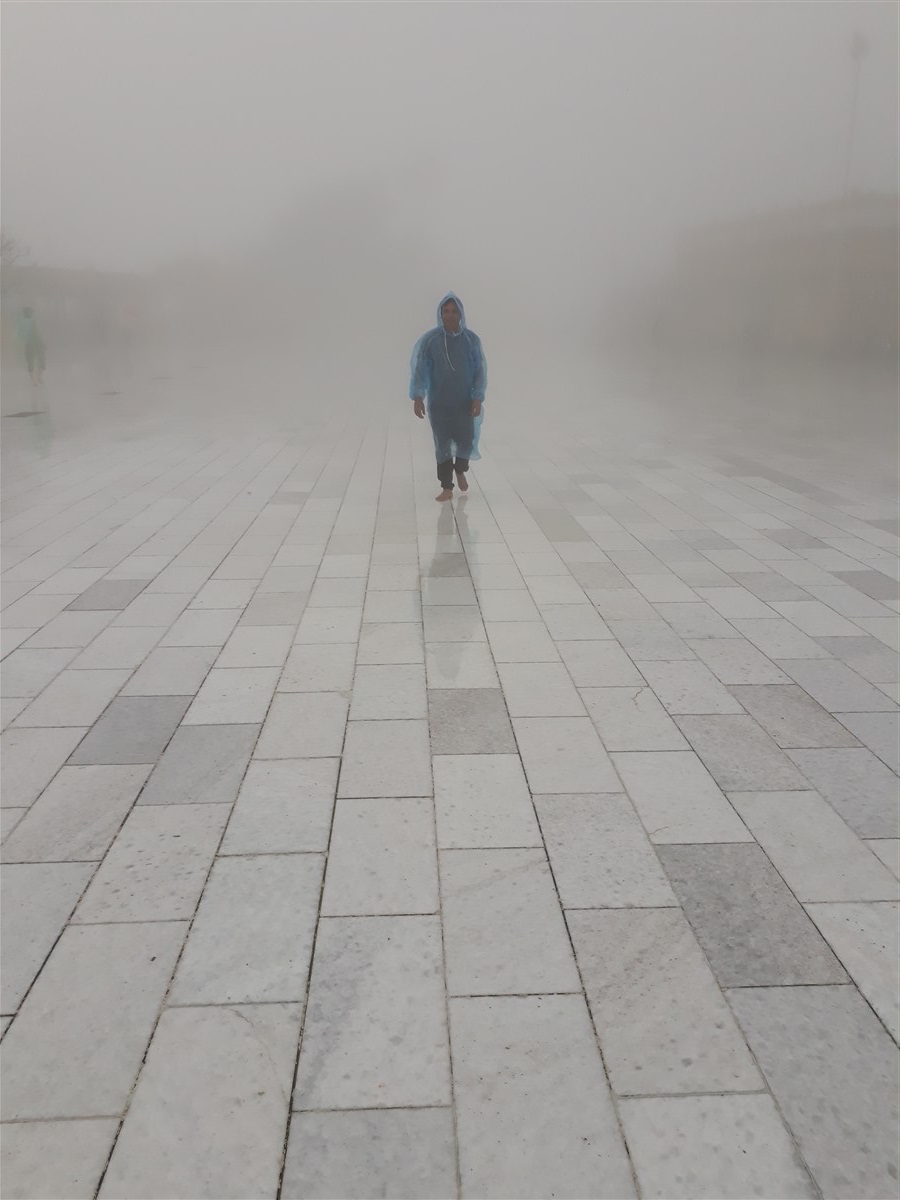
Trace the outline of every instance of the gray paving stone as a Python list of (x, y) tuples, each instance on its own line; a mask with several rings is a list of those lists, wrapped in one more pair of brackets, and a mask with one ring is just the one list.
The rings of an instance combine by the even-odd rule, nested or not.
[(162, 639), (161, 647), (195, 647), (200, 646), (221, 648), (227, 641), (233, 630), (239, 615), (238, 610), (209, 611), (205, 610), (192, 610), (182, 613)]
[(645, 685), (632, 687), (609, 687), (581, 689), (582, 699), (606, 749), (612, 751), (654, 751), (687, 749), (687, 743), (651, 688)]
[(690, 660), (695, 658), (693, 650), (674, 631), (665, 621), (657, 620), (610, 620), (610, 629), (629, 655), (636, 661), (664, 660), (669, 661)]
[(292, 1118), (281, 1194), (285, 1200), (331, 1197), (364, 1199), (374, 1193), (406, 1200), (441, 1200), (456, 1193), (456, 1153), (452, 1111), (448, 1108), (402, 1109), (297, 1114)]
[(169, 996), (171, 1005), (290, 1002), (304, 999), (323, 872), (323, 859), (317, 854), (247, 856), (217, 860), (210, 875)]
[(149, 582), (145, 579), (101, 579), (90, 586), (67, 605), (68, 611), (100, 610), (107, 611), (122, 610), (146, 588)]
[(477, 755), (436, 756), (433, 761), (434, 791), (438, 846), (442, 848), (465, 848), (541, 846), (541, 837), (519, 755)]
[(284, 625), (297, 625), (305, 614), (308, 597), (307, 591), (299, 592), (280, 592), (254, 595), (240, 616), (240, 624), (249, 626)]
[(544, 1197), (552, 1195), (621, 1198), (635, 1195), (633, 1180), (582, 995), (451, 999), (450, 1006), (462, 1197)]
[(667, 906), (677, 903), (640, 821), (627, 797), (613, 795), (535, 796), (535, 803), (560, 899), (565, 908), (602, 908)]
[(676, 894), (718, 980), (723, 987), (840, 983), (847, 981), (845, 973), (819, 933), (760, 848), (754, 844), (740, 845), (701, 845), (659, 846), (657, 851)]
[(517, 742), (531, 791), (535, 794), (569, 794), (619, 791), (619, 783), (608, 756), (589, 718), (517, 718), (513, 721)]
[(670, 1200), (745, 1200), (747, 1196), (814, 1197), (818, 1194), (770, 1096), (765, 1095), (642, 1098), (623, 1101), (620, 1109), (625, 1132), (643, 1196)]
[(773, 602), (772, 607), (804, 632), (814, 637), (849, 636), (858, 636), (858, 627), (834, 610), (818, 600), (809, 599), (801, 601)]
[(629, 587), (615, 586), (611, 587), (587, 587), (584, 592), (605, 621), (611, 624), (615, 622), (650, 622), (656, 625), (657, 617), (655, 609), (635, 588)]
[(4, 698), (31, 698), (37, 696), (70, 662), (78, 653), (77, 649), (30, 649), (23, 647), (16, 650), (4, 660), (1, 691)]
[(295, 645), (288, 657), (276, 690), (286, 692), (351, 692), (356, 658), (356, 643), (316, 645)]
[(216, 661), (216, 668), (282, 668), (289, 652), (295, 631), (293, 625), (256, 627), (241, 625), (235, 629)]
[(426, 796), (432, 794), (432, 780), (428, 738), (428, 724), (424, 721), (356, 721), (348, 725), (343, 755), (338, 795), (359, 798), (378, 797)]
[(678, 726), (723, 791), (779, 791), (803, 789), (806, 783), (786, 755), (752, 718), (747, 716), (725, 715), (704, 717), (688, 716), (676, 718)]
[(831, 1197), (887, 1196), (895, 1194), (899, 1167), (896, 1131), (898, 1122), (897, 1049), (872, 1011), (854, 987), (806, 987), (735, 990), (729, 993), (729, 1001), (780, 1108), (823, 1195)]
[(417, 625), (402, 623), (364, 624), (359, 639), (357, 662), (361, 665), (421, 664), (425, 661), (422, 631)]
[(752, 837), (700, 760), (691, 750), (686, 751), (613, 754), (613, 762), (652, 842), (658, 844), (751, 841)]
[(869, 839), (866, 843), (873, 852), (892, 872), (896, 877), (900, 878), (900, 839)]
[(93, 864), (75, 863), (47, 863), (5, 866), (0, 881), (3, 969), (0, 979), (0, 1011), (5, 1014), (15, 1013), (72, 912), (94, 869)]
[(836, 813), (815, 791), (781, 793), (731, 793), (731, 801), (759, 843), (798, 899), (802, 901), (895, 900), (899, 898), (897, 882)]
[(0, 1102), (3, 1120), (37, 1119), (118, 1115), (123, 1110), (136, 1077), (187, 928), (181, 922), (156, 922), (139, 925), (101, 925), (66, 929), (0, 1047), (4, 1085)]
[(740, 706), (703, 662), (640, 662), (636, 664), (669, 713), (683, 714), (738, 713), (742, 711)]
[(763, 1084), (736, 1024), (681, 910), (650, 908), (644, 910), (576, 912), (566, 914), (590, 1008), (613, 1089), (620, 1095), (759, 1090)]
[(333, 918), (322, 921), (317, 936), (308, 1007), (293, 1102), (294, 1109), (344, 1109), (443, 1106), (451, 1101), (449, 1049), (443, 981), (440, 918), (433, 916)]
[(655, 603), (654, 606), (659, 616), (669, 624), (681, 638), (694, 640), (709, 638), (725, 639), (738, 638), (740, 634), (734, 627), (707, 604), (696, 600), (685, 602), (669, 602)]
[(897, 653), (872, 636), (865, 634), (859, 637), (838, 637), (817, 639), (818, 643), (830, 654), (842, 661), (869, 682), (878, 683), (897, 683), (900, 678), (900, 657)]
[(900, 905), (896, 903), (824, 903), (807, 905), (807, 910), (821, 932), (895, 1040), (900, 1042), (900, 998), (897, 986), (897, 948), (900, 943)]
[(122, 611), (115, 616), (112, 627), (157, 627), (160, 631), (160, 636), (182, 613), (193, 597), (191, 593), (152, 593), (145, 591), (128, 604)]
[(778, 665), (825, 709), (832, 713), (897, 711), (897, 706), (877, 688), (863, 679), (842, 662), (831, 660), (780, 660)]
[(118, 1130), (118, 1119), (8, 1123), (4, 1127), (0, 1152), (5, 1195), (23, 1200), (44, 1200), (48, 1197), (65, 1197), (69, 1200), (93, 1200)]
[(463, 643), (459, 642), (438, 642), (425, 645), (425, 658), (428, 687), (434, 689), (459, 688), (498, 688), (500, 683), (489, 646), (484, 642)]
[(874, 753), (896, 774), (900, 775), (900, 711), (884, 713), (841, 714), (839, 719), (842, 724)]
[(352, 699), (349, 716), (349, 720), (408, 719), (427, 719), (427, 699), (424, 667), (416, 664), (394, 665), (362, 666), (357, 668), (353, 684)]
[(271, 1004), (168, 1010), (163, 1013), (100, 1192), (101, 1197), (144, 1196), (271, 1196), (277, 1192), (301, 1011), (300, 1005)]
[(554, 662), (559, 661), (559, 653), (544, 624), (537, 621), (490, 621), (486, 626), (488, 638), (493, 656), (497, 664), (503, 663)]
[(150, 627), (113, 627), (103, 630), (93, 642), (74, 659), (71, 665), (72, 670), (133, 669), (140, 665), (162, 636), (162, 629)]
[(230, 804), (234, 800), (259, 733), (259, 725), (182, 726), (178, 729), (149, 779), (138, 801), (142, 805), (191, 804)]
[(791, 750), (789, 755), (812, 785), (861, 838), (892, 838), (900, 836), (900, 803), (898, 797), (896, 776), (868, 750), (863, 748), (843, 749)]
[(463, 606), (442, 606), (430, 605), (423, 608), (424, 634), (426, 642), (453, 642), (486, 641), (487, 637), (484, 627), (480, 611), (477, 605)]
[(115, 611), (102, 611), (63, 612), (52, 619), (28, 639), (28, 648), (59, 648), (87, 646), (117, 615)]
[(222, 668), (214, 667), (209, 673), (185, 715), (184, 726), (222, 724), (238, 725), (262, 723), (266, 717), (280, 672), (278, 667)]
[(196, 693), (216, 659), (218, 652), (217, 647), (158, 647), (150, 653), (122, 690), (122, 696), (188, 695)]
[(897, 600), (900, 589), (896, 581), (889, 578), (876, 570), (848, 570), (835, 572), (836, 577), (865, 595), (877, 600)]
[(731, 693), (781, 748), (812, 748), (850, 746), (858, 743), (852, 733), (818, 704), (801, 688), (795, 685), (775, 685), (731, 686)]
[(191, 920), (229, 814), (228, 805), (195, 805), (137, 807), (125, 822), (76, 911), (72, 922), (82, 924), (114, 921)]
[(323, 916), (388, 915), (435, 913), (439, 907), (434, 815), (431, 798), (377, 799), (343, 799), (336, 804), (321, 911)]
[(460, 689), (429, 690), (428, 696), (431, 745), (433, 754), (514, 753), (516, 745), (503, 695), (500, 689)]
[(5, 841), (0, 856), (4, 863), (27, 862), (98, 861), (104, 856), (149, 774), (149, 766), (76, 766), (62, 768)]
[(580, 984), (544, 850), (538, 849), (450, 850), (440, 852), (441, 887), (448, 989), (451, 995), (484, 995), (579, 991)]
[(640, 672), (618, 643), (614, 641), (579, 641), (558, 641), (557, 648), (573, 681), (578, 688), (624, 686), (640, 686), (644, 681)]
[(535, 622), (540, 620), (540, 612), (530, 594), (526, 591), (504, 590), (482, 591), (477, 595), (482, 618), (487, 622), (515, 623), (524, 622)]
[(219, 852), (224, 855), (313, 852), (324, 852), (328, 849), (339, 763), (339, 759), (295, 759), (276, 761), (252, 761), (248, 767)]
[(0, 778), (2, 782), (0, 801), (4, 807), (27, 807), (37, 798), (85, 734), (85, 728), (45, 729), (16, 729), (12, 728), (0, 735)]
[(784, 619), (732, 619), (732, 623), (741, 634), (769, 658), (774, 660), (807, 658), (822, 659), (829, 657), (827, 650), (816, 641)]
[(582, 716), (585, 712), (584, 706), (567, 670), (561, 663), (517, 664), (500, 664), (499, 673), (508, 710), (512, 716)]
[(790, 681), (769, 659), (747, 640), (742, 638), (699, 640), (691, 648), (722, 683), (730, 685), (786, 684)]
[(332, 758), (340, 756), (344, 741), (344, 733), (347, 720), (348, 702), (344, 694), (318, 692), (314, 693), (276, 693), (261, 731), (256, 749), (256, 756), (263, 759), (319, 757)]

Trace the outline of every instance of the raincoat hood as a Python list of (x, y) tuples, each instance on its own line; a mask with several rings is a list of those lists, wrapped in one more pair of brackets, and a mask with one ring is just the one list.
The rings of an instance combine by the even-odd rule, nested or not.
[(442, 307), (450, 300), (454, 301), (458, 308), (460, 313), (460, 329), (455, 333), (449, 333), (449, 336), (457, 337), (466, 329), (466, 320), (464, 307), (462, 302), (456, 294), (452, 292), (448, 292), (441, 300), (438, 306), (437, 313), (437, 324), (439, 329), (444, 329), (441, 313)]

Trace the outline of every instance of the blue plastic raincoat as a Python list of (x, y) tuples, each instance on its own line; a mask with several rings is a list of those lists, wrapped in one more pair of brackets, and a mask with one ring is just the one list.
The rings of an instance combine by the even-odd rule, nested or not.
[[(439, 302), (437, 327), (424, 334), (414, 346), (411, 363), (410, 400), (425, 396), (434, 439), (436, 457), (438, 464), (457, 457), (474, 461), (480, 459), (479, 444), (483, 413), (473, 419), (470, 408), (475, 400), (484, 404), (487, 378), (486, 362), (479, 336), (467, 328), (464, 307), (458, 296), (450, 292)], [(444, 330), (440, 310), (448, 300), (454, 300), (460, 311), (460, 330), (454, 334)]]

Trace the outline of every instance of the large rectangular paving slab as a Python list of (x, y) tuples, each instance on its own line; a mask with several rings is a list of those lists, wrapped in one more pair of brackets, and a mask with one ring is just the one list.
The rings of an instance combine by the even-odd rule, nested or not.
[(256, 757), (267, 759), (317, 757), (337, 757), (341, 754), (349, 704), (345, 695), (338, 693), (279, 693), (275, 695), (265, 720), (256, 750)]
[(270, 1004), (170, 1009), (163, 1013), (100, 1192), (100, 1197), (145, 1196), (243, 1197), (276, 1195), (278, 1184), (301, 1013), (300, 1005)]
[(66, 929), (0, 1048), (4, 1084), (0, 1104), (3, 1120), (117, 1115), (122, 1112), (134, 1083), (187, 928), (182, 922), (158, 922), (139, 925), (103, 925)]
[(579, 795), (575, 796), (537, 796), (535, 803), (560, 899), (565, 908), (600, 908), (669, 906), (677, 903), (651, 844), (631, 803), (625, 795)]
[(658, 661), (642, 662), (638, 660), (637, 665), (667, 711), (672, 714), (694, 714), (741, 713), (741, 706), (703, 662), (680, 661), (672, 662)]
[(675, 891), (718, 980), (722, 987), (840, 983), (847, 981), (845, 973), (820, 934), (761, 849), (755, 844), (739, 845), (660, 846), (657, 850)]
[(540, 846), (542, 841), (521, 762), (517, 754), (479, 755), (435, 756), (433, 762), (438, 847), (446, 849), (457, 848)]
[(0, 1149), (4, 1194), (22, 1200), (45, 1200), (49, 1197), (64, 1197), (68, 1200), (93, 1200), (119, 1128), (118, 1118), (56, 1121), (33, 1121), (4, 1124)]
[(499, 688), (461, 689), (429, 690), (428, 697), (432, 754), (514, 753), (516, 746), (503, 694)]
[(620, 785), (608, 755), (590, 719), (577, 717), (573, 718), (515, 718), (513, 722), (516, 738), (530, 788), (533, 794), (613, 793), (620, 790)]
[(900, 1163), (898, 1138), (898, 1049), (857, 989), (851, 987), (797, 987), (745, 989), (729, 992), (729, 1000), (756, 1059), (816, 1181), (825, 1197), (895, 1196)]
[(165, 697), (131, 697), (115, 699), (92, 728), (69, 760), (72, 765), (156, 763), (190, 704), (191, 697), (183, 696)]
[(184, 718), (184, 725), (232, 724), (236, 725), (260, 723), (265, 719), (280, 672), (278, 667), (226, 668), (214, 667), (206, 677)]
[(576, 912), (566, 914), (590, 1008), (613, 1089), (620, 1095), (760, 1090), (762, 1081), (719, 988), (682, 912), (678, 910), (649, 909), (645, 910)]
[(222, 843), (220, 855), (312, 852), (327, 851), (337, 782), (339, 759), (324, 759), (254, 760), (248, 767)]
[(140, 805), (198, 804), (231, 804), (235, 798), (259, 733), (259, 724), (237, 725), (220, 724), (208, 726), (183, 726), (178, 729), (158, 763), (139, 799)]
[(741, 842), (753, 840), (751, 835), (698, 757), (690, 749), (670, 752), (613, 754), (613, 762), (653, 843)]
[(152, 650), (138, 670), (133, 674), (121, 693), (125, 696), (182, 695), (196, 693), (216, 659), (218, 651), (215, 647), (158, 647)]
[(642, 684), (632, 687), (606, 687), (582, 689), (581, 694), (589, 714), (607, 751), (661, 751), (687, 749), (687, 743), (674, 722), (650, 687)]
[(392, 664), (394, 665), (362, 666), (357, 668), (353, 684), (352, 700), (349, 720), (410, 719), (427, 719), (427, 699), (424, 666), (417, 664)]
[(900, 711), (896, 712), (880, 713), (841, 714), (839, 719), (843, 725), (885, 763), (896, 774), (900, 775)]
[(758, 685), (736, 686), (730, 689), (733, 695), (781, 748), (813, 748), (850, 746), (858, 744), (853, 734), (809, 696), (801, 687), (790, 685)]
[(4, 662), (0, 692), (4, 698), (34, 698), (68, 665), (79, 651), (72, 649), (35, 649), (21, 648), (9, 655)]
[(619, 1109), (643, 1197), (664, 1200), (745, 1200), (750, 1196), (778, 1197), (792, 1200), (819, 1196), (772, 1099), (767, 1095), (712, 1096), (666, 1097), (623, 1100)]
[(323, 869), (322, 855), (268, 855), (218, 859), (213, 867), (172, 987), (170, 1004), (215, 1004), (300, 1001), (304, 998), (316, 922)]
[(898, 946), (900, 942), (900, 906), (896, 903), (824, 903), (807, 905), (808, 912), (847, 970), (895, 1040), (900, 1042), (900, 997), (897, 984), (898, 970)]
[(451, 1108), (422, 1109), (371, 1109), (362, 1111), (297, 1113), (292, 1116), (281, 1195), (284, 1200), (307, 1200), (324, 1197), (363, 1197), (380, 1194), (406, 1200), (443, 1200), (457, 1194), (455, 1132)]
[(825, 660), (796, 659), (792, 660), (780, 660), (778, 665), (827, 711), (834, 713), (896, 711), (897, 705), (875, 686), (865, 680), (844, 663), (833, 659)]
[(438, 1106), (451, 1103), (449, 1052), (439, 918), (435, 916), (327, 918), (319, 924), (308, 1006), (293, 1102), (294, 1109), (345, 1109)]
[(147, 587), (148, 580), (101, 579), (89, 587), (68, 604), (67, 611), (100, 610), (104, 611), (123, 610)]
[(789, 756), (815, 788), (858, 835), (864, 838), (895, 838), (900, 836), (900, 805), (897, 776), (866, 748), (830, 749), (790, 750)]
[(544, 850), (532, 849), (442, 851), (440, 857), (442, 899), (448, 988), (451, 995), (489, 995), (579, 991), (580, 982)]
[(680, 729), (723, 791), (781, 791), (805, 788), (803, 777), (785, 754), (750, 716), (686, 716), (677, 719)]
[(431, 763), (428, 744), (428, 722), (424, 721), (356, 721), (348, 724), (338, 791), (339, 796), (359, 798), (378, 797), (430, 796), (432, 792)]
[(348, 692), (352, 689), (356, 656), (356, 643), (315, 644), (295, 645), (290, 651), (278, 685), (278, 692)]
[(128, 679), (129, 670), (104, 670), (78, 671), (69, 669), (61, 672), (25, 710), (17, 719), (16, 727), (47, 727), (82, 726), (97, 720)]
[(635, 1195), (633, 1179), (582, 994), (568, 996), (452, 998), (450, 1006), (462, 1197), (479, 1198), (570, 1196), (622, 1198)]
[(0, 737), (0, 802), (5, 807), (28, 807), (38, 797), (86, 733), (86, 728), (80, 727), (59, 729), (7, 729)]

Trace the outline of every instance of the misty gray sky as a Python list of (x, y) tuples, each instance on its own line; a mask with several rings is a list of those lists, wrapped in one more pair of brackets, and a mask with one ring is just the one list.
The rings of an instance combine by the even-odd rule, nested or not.
[(562, 289), (587, 268), (617, 282), (658, 254), (675, 230), (687, 223), (834, 197), (841, 191), (851, 95), (850, 37), (858, 27), (871, 47), (862, 71), (852, 183), (859, 190), (896, 191), (898, 174), (898, 6), (894, 3), (405, 3), (6, 3), (2, 20), (3, 225), (26, 240), (41, 263), (139, 269), (188, 253), (219, 254), (258, 240), (305, 199), (346, 179), (359, 189), (370, 179), (387, 190), (395, 224), (427, 239), (453, 287), (500, 272), (511, 280)]

